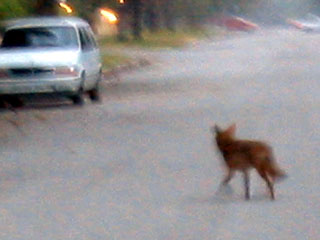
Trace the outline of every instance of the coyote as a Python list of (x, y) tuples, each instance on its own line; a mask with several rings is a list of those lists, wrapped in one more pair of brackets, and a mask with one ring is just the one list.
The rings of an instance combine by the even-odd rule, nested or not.
[(222, 185), (226, 185), (230, 181), (233, 176), (235, 171), (243, 171), (245, 191), (245, 199), (250, 200), (249, 177), (249, 170), (254, 167), (258, 173), (266, 183), (271, 195), (271, 199), (274, 200), (275, 198), (273, 185), (274, 181), (279, 180), (287, 176), (285, 172), (278, 167), (276, 163), (270, 146), (260, 141), (244, 140), (240, 140), (235, 138), (236, 125), (234, 124), (225, 130), (223, 130), (216, 125), (210, 129), (215, 136), (216, 143), (222, 155), (227, 167), (227, 176), (223, 179)]

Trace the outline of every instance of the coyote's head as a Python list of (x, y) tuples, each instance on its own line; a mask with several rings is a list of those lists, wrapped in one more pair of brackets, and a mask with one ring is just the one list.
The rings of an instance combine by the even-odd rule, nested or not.
[(217, 144), (219, 148), (225, 144), (229, 144), (227, 143), (233, 140), (235, 136), (236, 126), (237, 125), (233, 124), (232, 125), (228, 127), (228, 128), (224, 130), (219, 127), (218, 125), (214, 125), (211, 129), (212, 134), (216, 137), (215, 138)]

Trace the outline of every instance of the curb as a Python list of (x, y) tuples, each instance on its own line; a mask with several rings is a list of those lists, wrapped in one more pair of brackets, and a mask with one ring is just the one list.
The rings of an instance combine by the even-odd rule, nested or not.
[(143, 58), (133, 61), (129, 62), (128, 63), (117, 66), (116, 67), (109, 70), (106, 70), (102, 72), (105, 81), (106, 80), (108, 82), (112, 82), (112, 80), (115, 80), (120, 81), (119, 74), (127, 72), (151, 65), (151, 61)]

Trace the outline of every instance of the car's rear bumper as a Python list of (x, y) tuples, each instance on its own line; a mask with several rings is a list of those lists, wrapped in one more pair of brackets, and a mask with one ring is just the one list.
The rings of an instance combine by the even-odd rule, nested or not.
[(10, 79), (0, 80), (0, 95), (15, 94), (22, 94), (43, 93), (52, 93), (67, 92), (72, 93), (78, 91), (81, 85), (81, 78), (78, 77), (74, 78), (52, 79)]

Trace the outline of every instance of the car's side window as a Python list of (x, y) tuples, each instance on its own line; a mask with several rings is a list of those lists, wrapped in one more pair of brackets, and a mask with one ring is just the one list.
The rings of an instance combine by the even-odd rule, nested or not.
[(84, 28), (79, 28), (79, 33), (80, 37), (81, 47), (83, 50), (90, 50), (94, 47), (93, 44), (92, 44), (90, 39)]
[(97, 42), (96, 41), (93, 33), (91, 29), (90, 28), (86, 28), (86, 32), (88, 36), (88, 39), (89, 37), (91, 43), (94, 48), (95, 48), (99, 47), (97, 46)]

